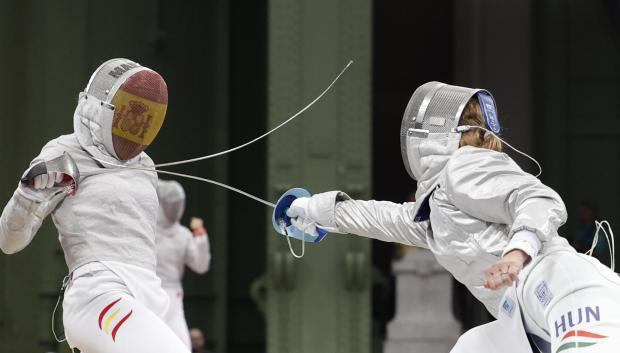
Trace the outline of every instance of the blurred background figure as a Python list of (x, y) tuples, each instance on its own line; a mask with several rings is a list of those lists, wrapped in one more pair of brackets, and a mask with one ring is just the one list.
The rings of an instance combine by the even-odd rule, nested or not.
[[(597, 210), (591, 202), (583, 201), (579, 205), (577, 215), (577, 222), (575, 235), (571, 242), (577, 251), (584, 253), (590, 249), (596, 230), (595, 220), (597, 220)], [(606, 240), (598, 242), (593, 253), (598, 256), (606, 246)]]
[(183, 292), (182, 279), (186, 265), (198, 274), (203, 274), (208, 271), (211, 259), (209, 239), (202, 219), (193, 217), (190, 222), (191, 230), (179, 223), (184, 212), (186, 196), (182, 186), (176, 181), (159, 179), (157, 193), (159, 200), (159, 212), (156, 231), (157, 273), (162, 282), (162, 286), (169, 297), (170, 303), (165, 319), (167, 323), (189, 348), (191, 343), (183, 305)]
[(199, 328), (191, 328), (189, 332), (190, 333), (191, 345), (191, 352), (194, 353), (211, 353), (210, 351), (206, 350), (205, 345), (205, 341), (203, 333)]

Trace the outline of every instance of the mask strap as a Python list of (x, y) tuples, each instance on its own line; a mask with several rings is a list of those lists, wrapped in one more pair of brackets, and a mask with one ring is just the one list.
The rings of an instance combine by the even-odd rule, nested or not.
[(499, 134), (501, 127), (498, 119), (496, 106), (493, 98), (491, 94), (484, 90), (479, 92), (475, 95), (478, 99), (480, 106), (484, 119), (486, 127), (496, 134)]
[(535, 159), (526, 153), (519, 150), (504, 140), (495, 133), (491, 131), (484, 127), (479, 126), (465, 125), (457, 126), (454, 131), (461, 133), (468, 131), (472, 129), (482, 129), (488, 133), (493, 135), (506, 145), (516, 152), (529, 159), (537, 165), (539, 172), (534, 176), (538, 178), (542, 173), (542, 168), (539, 162)]

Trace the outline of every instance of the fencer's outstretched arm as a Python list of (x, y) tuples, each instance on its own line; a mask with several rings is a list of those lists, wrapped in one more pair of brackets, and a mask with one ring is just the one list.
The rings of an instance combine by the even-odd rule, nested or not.
[[(41, 226), (43, 221), (54, 209), (62, 199), (66, 196), (63, 190), (48, 189), (53, 185), (54, 180), (57, 175), (50, 173), (51, 174), (39, 176), (36, 182), (36, 189), (19, 185), (11, 198), (3, 210), (0, 220), (0, 249), (7, 254), (12, 254), (22, 250), (30, 243)], [(62, 151), (57, 151), (53, 146), (53, 141), (45, 146), (40, 155), (31, 162), (31, 166), (42, 160), (49, 160), (63, 154)]]
[[(531, 243), (536, 241), (545, 242), (558, 235), (557, 230), (567, 219), (566, 208), (561, 198), (554, 190), (543, 184), (535, 177), (525, 172), (510, 158), (505, 154), (485, 149), (470, 147), (463, 147), (457, 151), (449, 161), (445, 170), (445, 187), (448, 197), (458, 209), (476, 218), (490, 222), (510, 225), (510, 235)], [(535, 235), (534, 239), (528, 239), (528, 234)], [(532, 244), (533, 249), (538, 245)]]
[(370, 200), (366, 201), (358, 200), (348, 200), (337, 203), (335, 217), (338, 228), (348, 233), (360, 235), (366, 237), (389, 242), (394, 242), (427, 248), (425, 223), (419, 223), (414, 221), (413, 210), (415, 204), (414, 202), (399, 204), (387, 201), (380, 201)]
[[(197, 218), (192, 218), (191, 225), (193, 235), (188, 243), (185, 255), (185, 264), (195, 272), (201, 274), (205, 273), (209, 270), (211, 258), (210, 244), (208, 234), (202, 223), (202, 220)], [(195, 222), (199, 220), (199, 224)]]
[(394, 242), (428, 248), (426, 240), (426, 224), (415, 222), (413, 213), (414, 203), (397, 204), (392, 202), (370, 200), (366, 201), (358, 200), (353, 200), (343, 192), (333, 191), (314, 195), (309, 198), (306, 210), (308, 217), (315, 221), (319, 227), (323, 226), (337, 229), (340, 233), (349, 233), (388, 242)]

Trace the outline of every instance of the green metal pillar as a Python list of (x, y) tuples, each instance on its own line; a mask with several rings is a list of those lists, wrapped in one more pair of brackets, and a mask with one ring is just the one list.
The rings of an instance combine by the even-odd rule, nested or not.
[[(268, 148), (268, 196), (273, 200), (290, 187), (301, 186), (314, 193), (331, 190), (343, 190), (355, 198), (369, 198), (371, 189), (371, 0), (270, 0), (268, 12), (268, 125), (274, 126), (312, 100), (332, 79), (351, 58), (356, 61), (330, 93), (308, 111), (301, 120), (270, 137)], [(285, 239), (270, 229), (268, 233), (267, 265), (268, 269), (267, 322), (267, 351), (271, 353), (320, 352), (369, 352), (371, 347), (370, 268), (370, 241), (356, 236), (332, 234), (319, 244), (308, 245), (304, 259), (296, 260), (290, 255)]]

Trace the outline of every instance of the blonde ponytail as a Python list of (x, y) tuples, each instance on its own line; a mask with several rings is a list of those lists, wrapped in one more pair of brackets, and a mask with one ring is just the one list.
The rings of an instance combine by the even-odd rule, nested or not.
[[(502, 142), (493, 134), (481, 129), (471, 129), (462, 133), (459, 147), (467, 146), (471, 146), (493, 150), (498, 152), (502, 152)], [(462, 113), (459, 125), (468, 125), (485, 127), (482, 111), (478, 100), (476, 97), (472, 97), (465, 106)]]

